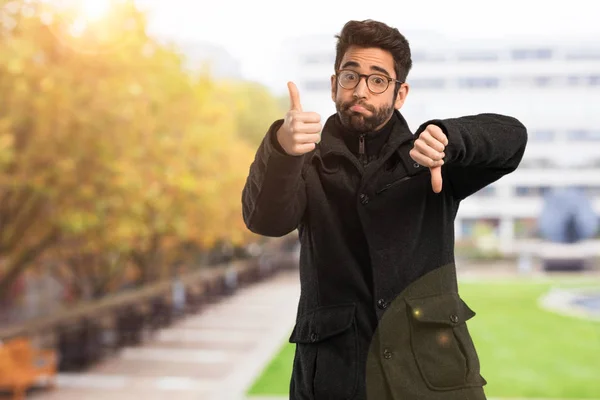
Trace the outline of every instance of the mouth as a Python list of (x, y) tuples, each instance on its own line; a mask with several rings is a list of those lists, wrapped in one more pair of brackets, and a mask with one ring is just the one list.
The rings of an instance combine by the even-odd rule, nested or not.
[(349, 107), (349, 109), (350, 111), (359, 113), (363, 114), (371, 111), (363, 105), (356, 104)]

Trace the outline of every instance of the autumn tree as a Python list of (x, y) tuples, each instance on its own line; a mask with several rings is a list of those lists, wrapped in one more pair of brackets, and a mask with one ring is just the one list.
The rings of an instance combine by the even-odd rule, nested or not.
[(70, 267), (72, 274), (98, 294), (119, 282), (126, 266), (135, 264), (144, 282), (169, 277), (169, 267), (183, 244), (195, 243), (198, 248), (208, 248), (221, 239), (241, 246), (257, 238), (244, 227), (241, 215), (241, 191), (256, 147), (271, 122), (282, 115), (277, 102), (259, 85), (241, 82), (215, 82), (208, 74), (189, 72), (175, 46), (162, 44), (147, 34), (145, 17), (129, 1), (118, 2), (103, 20), (85, 25), (77, 18), (77, 10), (56, 8), (45, 2), (0, 0), (0, 260), (0, 293), (4, 293), (17, 276), (42, 254), (51, 255)]

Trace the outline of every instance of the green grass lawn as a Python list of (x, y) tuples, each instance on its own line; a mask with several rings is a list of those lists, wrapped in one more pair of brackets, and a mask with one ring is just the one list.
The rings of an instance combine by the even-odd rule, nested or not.
[[(540, 281), (515, 280), (494, 282), (460, 282), (460, 295), (478, 315), (469, 322), (469, 327), (478, 350), (481, 362), (481, 372), (488, 382), (485, 393), (490, 397), (507, 397), (600, 399), (600, 323), (556, 314), (540, 309), (537, 300), (554, 287), (599, 285), (593, 282), (548, 280)], [(249, 395), (276, 395), (287, 396), (295, 345), (284, 343), (279, 354), (273, 359), (249, 391)]]

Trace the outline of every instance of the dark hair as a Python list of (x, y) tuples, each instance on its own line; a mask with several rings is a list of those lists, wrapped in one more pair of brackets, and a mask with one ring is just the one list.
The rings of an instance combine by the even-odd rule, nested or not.
[(336, 72), (340, 67), (341, 62), (344, 55), (351, 46), (356, 46), (364, 48), (374, 47), (382, 49), (390, 52), (394, 60), (394, 66), (397, 78), (401, 83), (405, 81), (412, 66), (411, 54), (409, 44), (407, 40), (398, 30), (378, 21), (371, 20), (357, 21), (351, 20), (344, 25), (340, 34), (334, 36), (337, 40), (336, 51), (335, 68)]

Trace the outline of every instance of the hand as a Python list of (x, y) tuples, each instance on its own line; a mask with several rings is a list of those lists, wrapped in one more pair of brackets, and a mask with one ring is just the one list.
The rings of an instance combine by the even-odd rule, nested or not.
[(420, 134), (418, 139), (415, 140), (413, 149), (409, 153), (412, 159), (421, 165), (429, 168), (431, 173), (431, 180), (432, 188), (435, 193), (440, 193), (442, 189), (442, 179), (441, 168), (444, 163), (443, 159), (445, 156), (444, 150), (448, 143), (448, 140), (441, 128), (435, 125), (428, 125), (424, 131)]
[(285, 151), (290, 155), (298, 156), (309, 152), (313, 150), (320, 139), (320, 133), (322, 129), (320, 114), (313, 112), (303, 112), (300, 101), (298, 90), (296, 86), (293, 82), (288, 82), (288, 88), (291, 102), (290, 109), (285, 116), (284, 122), (277, 132), (277, 140)]

